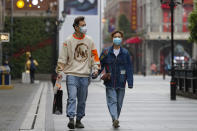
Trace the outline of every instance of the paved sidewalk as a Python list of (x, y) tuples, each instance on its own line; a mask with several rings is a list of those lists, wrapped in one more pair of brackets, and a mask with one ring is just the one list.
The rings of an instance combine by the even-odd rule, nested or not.
[[(197, 131), (197, 100), (188, 99), (180, 97), (177, 97), (177, 101), (170, 101), (170, 91), (169, 84), (170, 78), (164, 81), (161, 76), (156, 77), (156, 76), (143, 77), (141, 76), (135, 76), (134, 89), (126, 89), (126, 94), (120, 119), (120, 125), (121, 127), (116, 130), (125, 131)], [(80, 129), (83, 131), (110, 131), (114, 130), (112, 127), (111, 118), (107, 109), (105, 93), (105, 88), (101, 82), (92, 82), (89, 88), (89, 93), (87, 101), (86, 112), (86, 116), (84, 117), (83, 122), (85, 125), (85, 129)], [(54, 123), (54, 131), (62, 131), (69, 130), (67, 127), (68, 118), (66, 116), (65, 111), (67, 95), (66, 90), (65, 83), (63, 83), (64, 96), (63, 100), (64, 106), (63, 105), (64, 115), (53, 115)]]
[[(120, 128), (115, 130), (126, 131), (197, 131), (197, 100), (194, 100), (181, 97), (177, 97), (177, 101), (171, 101), (170, 99), (169, 76), (166, 80), (162, 80), (162, 76), (150, 76), (146, 77), (140, 76), (135, 76), (134, 85), (134, 89), (126, 89), (126, 93), (122, 111), (120, 118)], [(66, 110), (66, 101), (67, 97), (66, 86), (65, 82), (62, 83), (64, 93), (63, 96), (63, 115), (56, 115), (52, 114), (52, 105), (53, 95), (52, 84), (47, 81), (45, 82), (41, 82), (32, 100), (29, 104), (29, 110), (23, 114), (24, 119), (22, 120), (20, 128), (16, 128), (14, 129), (19, 130), (46, 131), (70, 131), (67, 127), (68, 119), (65, 114)], [(86, 111), (86, 115), (82, 121), (85, 125), (85, 129), (76, 129), (74, 130), (89, 131), (113, 131), (112, 122), (106, 105), (105, 88), (101, 82), (92, 82), (89, 88), (89, 92), (87, 102)]]
[(25, 113), (28, 111), (29, 107), (30, 104), (39, 86), (39, 84), (23, 84), (18, 81), (12, 81), (12, 83), (14, 86), (14, 88), (10, 90), (0, 90), (0, 131), (14, 131), (18, 129), (19, 129), (21, 123), (24, 118)]

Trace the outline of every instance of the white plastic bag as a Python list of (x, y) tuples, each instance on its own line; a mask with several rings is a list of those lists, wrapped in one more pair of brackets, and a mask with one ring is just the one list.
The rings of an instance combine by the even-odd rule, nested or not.
[(22, 72), (22, 83), (30, 83), (30, 73)]
[(55, 95), (56, 93), (57, 95), (57, 90), (60, 90), (61, 89), (61, 85), (62, 79), (57, 79), (55, 85), (53, 89)]

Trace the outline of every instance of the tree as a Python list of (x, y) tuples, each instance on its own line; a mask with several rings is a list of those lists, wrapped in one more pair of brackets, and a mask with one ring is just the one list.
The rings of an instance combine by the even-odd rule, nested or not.
[(119, 30), (123, 31), (124, 33), (124, 38), (127, 39), (131, 37), (133, 32), (131, 29), (131, 25), (129, 21), (126, 16), (122, 14), (122, 15), (119, 16), (118, 26)]
[(197, 9), (195, 10), (190, 14), (189, 19), (189, 24), (190, 36), (189, 40), (192, 42), (193, 42), (197, 43)]

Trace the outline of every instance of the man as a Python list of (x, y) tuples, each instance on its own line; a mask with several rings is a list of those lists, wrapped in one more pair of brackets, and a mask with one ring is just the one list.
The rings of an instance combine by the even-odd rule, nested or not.
[[(74, 34), (68, 37), (64, 43), (58, 60), (56, 72), (58, 73), (58, 79), (62, 78), (62, 74), (64, 73), (67, 75), (66, 82), (68, 95), (67, 104), (67, 116), (69, 117), (69, 121), (68, 126), (70, 129), (79, 128), (84, 128), (84, 126), (81, 122), (81, 120), (85, 115), (85, 110), (86, 100), (88, 92), (89, 78), (92, 70), (94, 78), (96, 78), (98, 74), (98, 70), (100, 69), (100, 63), (96, 48), (93, 41), (89, 36), (85, 35), (87, 31), (86, 25), (85, 18), (81, 16), (82, 17), (76, 17), (74, 21), (73, 26), (75, 30)], [(77, 112), (76, 109), (76, 97), (78, 101), (77, 104)], [(74, 119), (76, 113), (76, 124), (74, 123)]]
[(101, 69), (99, 73), (101, 73), (105, 68), (105, 74), (100, 79), (104, 80), (104, 84), (106, 87), (106, 95), (107, 103), (110, 114), (112, 118), (113, 125), (114, 129), (119, 127), (119, 123), (118, 118), (119, 118), (122, 106), (125, 93), (125, 89), (126, 81), (128, 82), (128, 86), (131, 90), (133, 87), (133, 71), (132, 64), (130, 58), (129, 52), (125, 49), (121, 47), (121, 44), (123, 40), (123, 33), (120, 31), (116, 31), (111, 34), (113, 41), (113, 46), (103, 50), (100, 57), (101, 65)]

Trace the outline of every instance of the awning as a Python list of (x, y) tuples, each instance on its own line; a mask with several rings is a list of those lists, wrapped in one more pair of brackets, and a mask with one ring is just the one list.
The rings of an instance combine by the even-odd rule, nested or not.
[(125, 44), (138, 44), (142, 42), (142, 39), (138, 37), (134, 37), (127, 39), (125, 42)]

